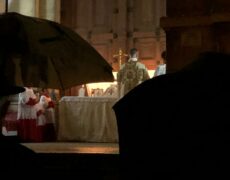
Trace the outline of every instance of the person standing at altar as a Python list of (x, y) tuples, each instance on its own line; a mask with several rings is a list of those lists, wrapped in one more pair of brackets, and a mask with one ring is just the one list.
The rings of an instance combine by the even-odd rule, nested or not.
[(46, 89), (42, 89), (42, 90), (39, 103), (43, 113), (41, 117), (44, 117), (45, 119), (44, 133), (43, 135), (44, 141), (55, 141), (56, 139), (55, 116), (55, 104), (53, 100), (51, 98), (48, 90)]
[(129, 59), (128, 62), (127, 62), (120, 67), (120, 69), (117, 74), (118, 91), (118, 95), (120, 99), (122, 97), (126, 94), (132, 89), (143, 82), (144, 81), (150, 78), (148, 71), (146, 67), (143, 63), (139, 62), (138, 51), (136, 48), (132, 48), (130, 51)]
[(166, 51), (163, 51), (161, 54), (161, 59), (162, 60), (158, 61), (158, 63), (155, 73), (154, 71), (154, 76), (152, 77), (156, 77), (157, 76), (166, 74)]
[(32, 88), (33, 87), (25, 87), (25, 91), (20, 93), (19, 92), (18, 109), (18, 113), (17, 117), (18, 123), (18, 135), (19, 139), (23, 142), (36, 142), (41, 141), (40, 135), (41, 133), (37, 123), (37, 105), (36, 105), (38, 102), (37, 97), (34, 92)]

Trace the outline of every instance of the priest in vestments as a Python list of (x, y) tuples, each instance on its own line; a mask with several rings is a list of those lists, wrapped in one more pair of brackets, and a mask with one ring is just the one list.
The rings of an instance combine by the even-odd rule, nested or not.
[(130, 51), (130, 59), (124, 64), (121, 67), (117, 74), (118, 91), (118, 95), (120, 98), (124, 96), (126, 94), (132, 89), (136, 86), (140, 84), (144, 81), (150, 78), (148, 71), (145, 65), (142, 63), (138, 61), (138, 51), (136, 48), (132, 48)]

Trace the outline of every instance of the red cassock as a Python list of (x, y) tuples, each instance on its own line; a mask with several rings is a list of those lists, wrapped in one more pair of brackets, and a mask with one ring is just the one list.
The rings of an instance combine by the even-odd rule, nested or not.
[(18, 114), (17, 118), (18, 122), (18, 135), (19, 139), (23, 142), (41, 142), (42, 140), (42, 135), (41, 137), (42, 131), (42, 127), (39, 125), (37, 115), (37, 100), (32, 88), (27, 88), (26, 86), (26, 91), (23, 92), (19, 94), (18, 110)]
[(54, 103), (50, 97), (48, 95), (44, 94), (45, 95), (41, 95), (39, 103), (42, 108), (43, 115), (45, 119), (45, 124), (43, 134), (44, 141), (55, 141), (56, 139), (55, 121), (55, 114)]

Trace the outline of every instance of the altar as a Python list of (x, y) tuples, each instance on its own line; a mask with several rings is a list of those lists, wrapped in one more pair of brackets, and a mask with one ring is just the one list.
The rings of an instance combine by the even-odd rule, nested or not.
[(58, 141), (66, 141), (89, 142), (118, 142), (118, 135), (117, 124), (115, 114), (112, 108), (118, 98), (110, 97), (89, 97), (67, 96), (63, 96), (59, 102), (59, 110), (58, 131)]

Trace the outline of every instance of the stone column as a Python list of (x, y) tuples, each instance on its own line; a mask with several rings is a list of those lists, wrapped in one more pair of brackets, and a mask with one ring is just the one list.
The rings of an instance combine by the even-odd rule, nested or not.
[(60, 0), (39, 0), (38, 7), (39, 5), (39, 17), (50, 20), (59, 22), (60, 20)]
[[(60, 22), (60, 0), (8, 0), (8, 12), (17, 12), (26, 15), (44, 18), (45, 19), (54, 20), (52, 21)], [(4, 12), (5, 10), (5, 0), (0, 0), (0, 12)]]
[(5, 11), (5, 0), (0, 0), (0, 13), (6, 12)]
[[(36, 8), (36, 0), (28, 0), (30, 1), (26, 0), (20, 0), (19, 3), (19, 10), (18, 12), (25, 15), (34, 16), (36, 15), (35, 10), (36, 10), (35, 6)], [(16, 6), (15, 8), (17, 8)]]

